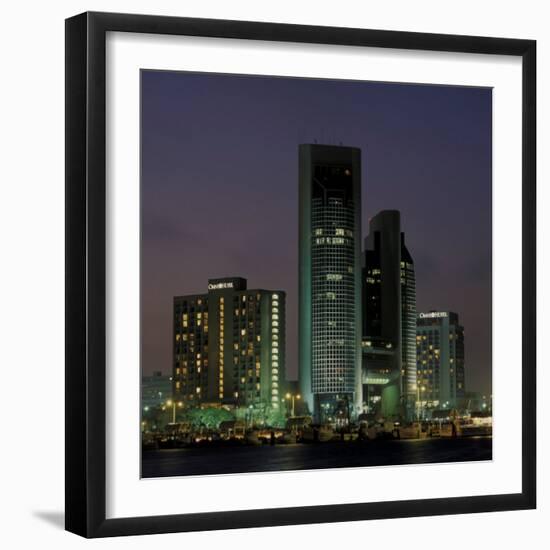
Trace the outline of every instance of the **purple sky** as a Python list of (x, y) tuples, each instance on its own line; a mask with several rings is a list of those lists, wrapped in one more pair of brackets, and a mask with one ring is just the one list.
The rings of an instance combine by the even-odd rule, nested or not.
[(400, 209), (407, 245), (415, 261), (418, 311), (433, 309), (457, 311), (465, 328), (466, 390), (491, 392), (491, 156), (492, 94), (490, 89), (345, 81), (143, 71), (142, 76), (142, 257), (141, 288), (143, 373), (171, 370), (172, 296), (206, 291), (208, 277), (241, 276), (247, 278), (249, 288), (281, 289), (287, 291), (287, 371), (292, 378), (297, 374), (298, 144), (314, 142), (355, 146), (362, 150), (363, 237), (368, 232), (368, 219), (382, 209)]

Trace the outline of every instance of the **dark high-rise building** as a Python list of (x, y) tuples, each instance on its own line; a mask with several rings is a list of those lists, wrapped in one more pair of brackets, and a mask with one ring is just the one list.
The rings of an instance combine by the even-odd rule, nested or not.
[(456, 407), (465, 396), (465, 379), (464, 364), (465, 360), (464, 345), (464, 329), (459, 323), (458, 313), (443, 311), (432, 311), (418, 314), (416, 334), (418, 398), (419, 406), (423, 411), (426, 407), (443, 408)]
[(279, 410), (284, 397), (285, 363), (285, 292), (259, 289), (248, 290), (246, 279), (240, 278), (209, 279), (208, 293), (174, 297), (173, 383), (174, 398), (187, 406), (228, 404), (240, 407), (263, 406)]
[(362, 403), (361, 388), (361, 171), (360, 149), (351, 147), (308, 144), (299, 146), (299, 369), (301, 393), (310, 410), (318, 420), (328, 420), (334, 412), (344, 404), (350, 414), (355, 414)]
[(368, 406), (372, 410), (371, 398), (380, 403), (379, 409), (384, 416), (413, 415), (416, 390), (416, 296), (414, 263), (405, 243), (404, 234), (401, 230), (400, 212), (393, 209), (380, 212), (369, 221), (369, 233), (365, 241), (365, 258), (363, 275), (363, 382), (367, 387), (362, 390)]

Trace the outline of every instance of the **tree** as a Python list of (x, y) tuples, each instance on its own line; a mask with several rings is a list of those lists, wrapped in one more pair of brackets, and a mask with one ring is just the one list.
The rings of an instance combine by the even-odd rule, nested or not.
[(199, 408), (188, 409), (185, 413), (185, 421), (191, 423), (193, 427), (205, 426), (210, 429), (217, 429), (222, 421), (234, 420), (233, 414), (228, 410), (221, 408), (208, 407), (203, 409)]
[(271, 408), (267, 415), (267, 424), (272, 427), (280, 428), (284, 428), (286, 425), (286, 416), (284, 412), (278, 409)]
[(207, 408), (202, 410), (202, 415), (201, 419), (202, 423), (208, 428), (217, 429), (222, 421), (234, 420), (233, 414), (229, 411), (225, 409), (221, 408)]

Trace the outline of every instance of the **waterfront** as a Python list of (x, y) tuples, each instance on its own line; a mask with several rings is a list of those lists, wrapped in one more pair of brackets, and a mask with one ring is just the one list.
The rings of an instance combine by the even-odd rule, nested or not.
[(252, 472), (279, 471), (334, 468), (436, 463), (491, 460), (492, 456), (492, 437), (469, 437), (467, 438), (446, 438), (352, 442), (341, 442), (337, 441), (317, 444), (306, 444), (246, 446), (225, 447), (221, 449), (214, 446), (178, 449), (145, 450), (142, 454), (142, 478), (195, 475), (226, 474)]

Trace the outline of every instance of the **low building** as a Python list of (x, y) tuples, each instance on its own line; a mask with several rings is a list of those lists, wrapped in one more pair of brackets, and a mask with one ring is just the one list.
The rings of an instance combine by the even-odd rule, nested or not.
[(424, 313), (419, 313), (417, 317), (416, 347), (417, 351), (417, 405), (422, 408), (453, 408), (459, 406), (464, 399), (465, 393), (465, 371), (464, 328), (460, 325), (457, 313), (445, 311), (432, 311)]
[(156, 371), (149, 375), (142, 376), (141, 393), (141, 402), (143, 408), (152, 408), (160, 406), (166, 403), (172, 396), (172, 377), (164, 374), (160, 371)]

